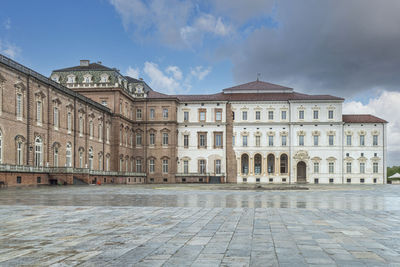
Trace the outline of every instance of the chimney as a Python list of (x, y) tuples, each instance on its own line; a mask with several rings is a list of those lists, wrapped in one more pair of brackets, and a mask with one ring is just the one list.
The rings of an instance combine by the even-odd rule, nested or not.
[(139, 80), (142, 81), (143, 81), (143, 78), (140, 77)]
[(89, 62), (91, 61), (87, 60), (80, 60), (80, 66), (89, 66)]

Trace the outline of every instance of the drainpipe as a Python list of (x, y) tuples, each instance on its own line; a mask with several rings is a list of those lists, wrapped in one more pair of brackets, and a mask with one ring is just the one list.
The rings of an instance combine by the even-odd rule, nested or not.
[(286, 141), (289, 142), (289, 160), (288, 164), (289, 178), (289, 184), (291, 184), (292, 172), (292, 144), (291, 123), (291, 108), (290, 101), (288, 101), (289, 109), (288, 108), (289, 128), (288, 137)]
[(26, 161), (27, 165), (29, 165), (30, 155), (30, 133), (31, 129), (30, 110), (30, 76), (28, 73), (27, 78), (27, 98), (27, 121), (27, 136), (26, 155)]

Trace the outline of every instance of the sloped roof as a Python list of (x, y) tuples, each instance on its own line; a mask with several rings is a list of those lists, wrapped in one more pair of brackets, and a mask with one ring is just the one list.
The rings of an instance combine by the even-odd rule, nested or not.
[(395, 174), (387, 178), (400, 178), (400, 174), (399, 173), (395, 173)]
[(80, 66), (82, 65), (71, 67), (55, 70), (52, 72), (58, 72), (77, 71), (116, 71), (116, 70), (105, 66), (97, 63), (91, 63), (87, 66)]
[(251, 82), (235, 86), (228, 88), (223, 89), (223, 91), (228, 90), (292, 90), (292, 88), (287, 87), (262, 81), (257, 80), (252, 82)]
[(351, 114), (349, 115), (343, 115), (342, 118), (343, 122), (350, 123), (389, 123), (385, 120), (369, 114)]

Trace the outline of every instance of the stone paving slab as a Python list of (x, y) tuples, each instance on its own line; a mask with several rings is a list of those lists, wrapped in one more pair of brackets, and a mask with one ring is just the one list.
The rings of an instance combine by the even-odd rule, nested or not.
[[(117, 188), (111, 187), (71, 187), (54, 190), (49, 189), (0, 190), (0, 266), (188, 266), (376, 266), (400, 266), (400, 210), (384, 202), (378, 205), (366, 203), (344, 209), (345, 204), (337, 204), (337, 208), (317, 208), (309, 203), (299, 208), (281, 208), (275, 203), (270, 207), (255, 208), (239, 204), (242, 198), (269, 199), (282, 200), (279, 192), (212, 192), (190, 191), (194, 199), (215, 194), (220, 199), (231, 199), (237, 206), (216, 204), (215, 206), (200, 204), (196, 207), (168, 203), (173, 197), (177, 199), (188, 192), (168, 189), (168, 191), (148, 189), (143, 192), (134, 187), (122, 190), (130, 199), (137, 195), (143, 200), (144, 195), (151, 199), (152, 193), (166, 196), (166, 204), (153, 206), (103, 205), (100, 199), (86, 205), (80, 205), (83, 199), (90, 199), (92, 195), (107, 196)], [(389, 187), (384, 187), (374, 190), (337, 191), (335, 199), (346, 201), (345, 195), (359, 196), (360, 200), (371, 198), (381, 199), (381, 193), (385, 191), (396, 204), (400, 193)], [(288, 192), (286, 197), (307, 200), (309, 192)], [(62, 193), (57, 205), (38, 205), (56, 197), (57, 193)], [(69, 200), (68, 205), (63, 205), (62, 200), (72, 189), (76, 202)], [(332, 195), (331, 191), (319, 191), (318, 202), (329, 201), (324, 194)], [(18, 197), (19, 203), (10, 204), (10, 199)], [(313, 202), (318, 196), (312, 196)]]

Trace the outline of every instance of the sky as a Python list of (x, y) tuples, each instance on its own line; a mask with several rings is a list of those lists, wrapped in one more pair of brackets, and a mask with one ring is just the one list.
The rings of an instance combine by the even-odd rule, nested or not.
[(171, 94), (193, 94), (214, 93), (231, 86), (256, 80), (258, 73), (261, 80), (291, 87), (300, 92), (316, 94), (329, 94), (346, 98), (344, 113), (370, 113), (388, 120), (388, 165), (400, 164), (400, 115), (400, 39), (400, 0), (295, 0), (98, 0), (86, 0), (54, 1), (3, 0), (0, 11), (0, 53), (5, 55), (47, 76), (55, 69), (78, 65), (80, 59), (88, 59), (94, 62), (101, 61), (104, 65), (117, 68), (124, 74), (137, 78), (142, 77), (154, 90)]

